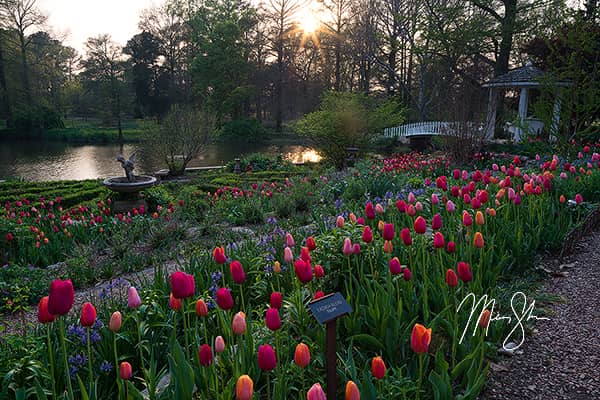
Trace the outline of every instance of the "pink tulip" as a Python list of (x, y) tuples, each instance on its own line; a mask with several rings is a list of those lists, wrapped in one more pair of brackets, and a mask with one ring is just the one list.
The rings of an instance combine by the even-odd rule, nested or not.
[(353, 253), (353, 249), (352, 244), (350, 238), (346, 237), (348, 238), (345, 238), (343, 248), (343, 254), (347, 256), (354, 254)]

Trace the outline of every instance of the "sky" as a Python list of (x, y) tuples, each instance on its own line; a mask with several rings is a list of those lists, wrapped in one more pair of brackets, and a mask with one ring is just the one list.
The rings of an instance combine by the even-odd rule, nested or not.
[(38, 7), (49, 16), (47, 24), (57, 37), (64, 38), (66, 44), (74, 48), (80, 53), (84, 54), (84, 42), (90, 37), (102, 34), (109, 33), (116, 42), (123, 45), (138, 31), (137, 25), (139, 20), (140, 11), (153, 6), (162, 4), (163, 0), (37, 0)]

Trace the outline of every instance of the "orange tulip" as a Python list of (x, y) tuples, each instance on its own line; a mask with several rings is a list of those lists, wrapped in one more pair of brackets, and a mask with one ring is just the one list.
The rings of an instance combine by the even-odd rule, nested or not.
[(281, 265), (279, 261), (275, 261), (274, 264), (273, 269), (275, 273), (280, 273), (281, 271)]
[(348, 381), (346, 385), (345, 394), (345, 400), (360, 400), (360, 393), (356, 384), (352, 381)]
[(482, 234), (480, 233), (482, 232), (476, 232), (474, 236), (474, 247), (477, 248), (483, 248), (484, 246), (484, 239)]
[(311, 357), (309, 347), (303, 343), (299, 343), (296, 347), (294, 355), (294, 360), (295, 364), (301, 368), (305, 368), (309, 365)]
[(121, 362), (119, 369), (121, 379), (126, 380), (130, 379), (132, 376), (132, 367), (130, 363), (125, 361), (126, 362)]
[(206, 303), (203, 299), (199, 299), (196, 303), (195, 308), (197, 316), (201, 317), (205, 317), (208, 313), (208, 307)]
[(111, 316), (109, 324), (109, 329), (113, 332), (118, 332), (120, 329), (122, 325), (122, 316), (120, 312), (119, 311), (115, 311)]
[(483, 213), (480, 211), (478, 211), (476, 212), (475, 221), (477, 225), (481, 225), (485, 224), (485, 221)]
[(487, 309), (485, 309), (481, 314), (479, 321), (479, 326), (484, 329), (487, 329), (488, 326), (490, 321), (491, 316), (491, 312)]
[(251, 378), (247, 375), (243, 375), (238, 378), (236, 385), (236, 400), (251, 400), (253, 393), (253, 382)]
[(431, 340), (431, 328), (427, 329), (422, 325), (417, 323), (414, 327), (411, 336), (411, 346), (413, 351), (419, 354), (428, 352), (428, 348)]

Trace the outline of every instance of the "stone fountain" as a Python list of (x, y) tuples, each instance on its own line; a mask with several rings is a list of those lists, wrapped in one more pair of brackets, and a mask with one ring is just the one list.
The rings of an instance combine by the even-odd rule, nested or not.
[(114, 177), (108, 178), (103, 181), (103, 185), (115, 192), (122, 194), (120, 199), (116, 199), (113, 204), (113, 212), (123, 212), (128, 211), (135, 207), (138, 208), (146, 205), (144, 200), (139, 198), (139, 192), (152, 186), (157, 182), (156, 178), (151, 176), (141, 175), (136, 176), (133, 171), (135, 166), (135, 152), (127, 159), (121, 154), (115, 159), (120, 162), (125, 172), (125, 177)]

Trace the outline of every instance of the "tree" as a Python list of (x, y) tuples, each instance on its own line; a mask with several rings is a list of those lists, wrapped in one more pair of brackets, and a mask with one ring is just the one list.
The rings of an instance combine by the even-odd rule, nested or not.
[(192, 66), (195, 91), (206, 104), (216, 112), (218, 125), (220, 125), (224, 117), (229, 115), (232, 119), (241, 118), (244, 102), (250, 98), (254, 91), (249, 82), (251, 65), (249, 44), (244, 32), (249, 31), (256, 22), (254, 10), (245, 1), (217, 0), (204, 1), (193, 20), (195, 35), (195, 46), (198, 50), (198, 54), (194, 59)]
[(123, 99), (125, 88), (125, 72), (127, 68), (127, 63), (124, 59), (121, 47), (114, 43), (108, 33), (97, 37), (89, 38), (86, 42), (86, 58), (81, 62), (81, 66), (84, 70), (82, 73), (82, 79), (88, 90), (107, 99), (111, 106), (111, 116), (117, 120), (119, 142), (123, 143), (122, 123)]
[(336, 167), (342, 167), (348, 147), (364, 147), (373, 136), (385, 127), (399, 125), (404, 119), (404, 111), (399, 104), (392, 100), (388, 100), (384, 102), (377, 102), (361, 93), (341, 92), (329, 91), (324, 94), (319, 110), (308, 114), (295, 123), (294, 127), (297, 133), (307, 137), (314, 141), (326, 158), (333, 162)]
[(129, 60), (131, 67), (130, 73), (135, 94), (135, 114), (141, 117), (149, 115), (154, 116), (160, 116), (168, 110), (169, 104), (169, 91), (170, 73), (165, 65), (159, 63), (160, 51), (160, 44), (158, 38), (148, 32), (145, 31), (136, 35), (128, 41), (126, 46), (122, 52), (131, 56)]
[(302, 0), (269, 0), (268, 5), (264, 12), (266, 17), (270, 23), (271, 27), (270, 35), (271, 39), (272, 50), (275, 54), (277, 71), (276, 78), (274, 84), (276, 132), (281, 132), (282, 128), (283, 112), (283, 94), (284, 78), (286, 71), (286, 66), (285, 61), (287, 53), (287, 46), (290, 35), (293, 30), (295, 15), (300, 9), (304, 5)]
[(0, 28), (11, 29), (16, 31), (18, 38), (18, 43), (21, 57), (22, 79), (23, 90), (28, 104), (32, 104), (32, 96), (29, 79), (29, 66), (27, 58), (27, 49), (31, 41), (27, 36), (27, 32), (32, 28), (41, 25), (46, 21), (47, 17), (40, 12), (36, 6), (36, 0), (0, 0)]
[(181, 106), (175, 103), (160, 125), (153, 125), (149, 131), (149, 144), (151, 151), (165, 161), (172, 175), (182, 175), (190, 161), (202, 151), (214, 133), (215, 121), (212, 113), (202, 110), (196, 110), (189, 106)]

